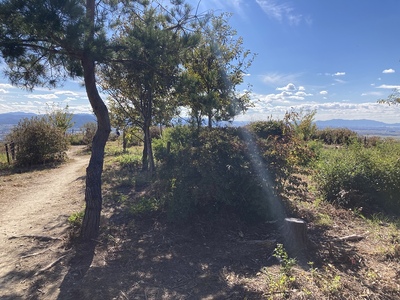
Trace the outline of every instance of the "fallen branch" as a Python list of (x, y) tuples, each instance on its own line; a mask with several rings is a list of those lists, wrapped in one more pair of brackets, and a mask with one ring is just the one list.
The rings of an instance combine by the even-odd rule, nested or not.
[(13, 239), (24, 238), (33, 238), (42, 241), (60, 240), (62, 239), (58, 237), (43, 236), (37, 235), (23, 235), (21, 236), (12, 236), (8, 238), (9, 240)]
[(368, 232), (362, 235), (359, 235), (355, 234), (342, 237), (334, 239), (334, 241), (353, 241), (353, 242), (362, 240), (362, 239), (366, 238), (366, 237), (368, 233)]
[(68, 255), (66, 254), (63, 255), (45, 267), (41, 269), (34, 274), (34, 276), (36, 276), (46, 271), (51, 268), (59, 262), (65, 257)]
[(52, 249), (48, 248), (42, 251), (30, 254), (28, 254), (20, 257), (22, 258), (22, 259), (38, 255), (45, 253), (45, 252), (50, 250)]

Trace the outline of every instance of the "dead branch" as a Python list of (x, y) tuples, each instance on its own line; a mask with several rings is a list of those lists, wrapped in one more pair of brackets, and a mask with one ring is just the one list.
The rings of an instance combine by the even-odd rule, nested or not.
[(367, 237), (368, 231), (366, 234), (360, 235), (354, 234), (342, 237), (334, 239), (334, 241), (352, 241), (354, 242), (359, 241)]
[(42, 241), (60, 240), (62, 240), (61, 238), (57, 237), (44, 236), (36, 235), (24, 235), (20, 236), (11, 236), (8, 238), (9, 240), (13, 239), (24, 238), (33, 238)]
[(22, 259), (38, 255), (42, 254), (50, 250), (53, 250), (49, 248), (48, 248), (42, 251), (30, 254), (29, 254), (22, 256), (21, 255), (21, 259)]
[(65, 257), (68, 255), (66, 254), (63, 255), (45, 267), (41, 269), (34, 274), (36, 276), (46, 271), (51, 268), (59, 262)]

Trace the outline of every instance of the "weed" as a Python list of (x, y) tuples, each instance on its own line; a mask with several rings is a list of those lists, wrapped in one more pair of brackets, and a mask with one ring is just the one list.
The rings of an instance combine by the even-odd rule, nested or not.
[(328, 227), (332, 226), (333, 222), (331, 217), (327, 214), (323, 213), (319, 213), (317, 214), (316, 223), (315, 221), (316, 225), (318, 225), (324, 227)]
[(134, 215), (135, 216), (139, 215), (156, 211), (161, 207), (162, 203), (162, 201), (153, 197), (152, 198), (148, 198), (142, 197), (136, 202), (138, 203), (131, 204), (129, 208), (130, 213)]
[(341, 287), (341, 276), (337, 275), (335, 275), (331, 281), (328, 289), (331, 294), (333, 294), (338, 293)]
[(281, 265), (281, 270), (283, 274), (289, 275), (291, 272), (293, 266), (296, 265), (296, 259), (292, 258), (289, 258), (288, 254), (284, 248), (282, 244), (277, 244), (277, 245), (274, 251), (273, 256), (277, 258), (280, 261)]
[(81, 227), (83, 219), (84, 213), (84, 211), (80, 211), (80, 212), (73, 213), (70, 217), (69, 215), (68, 222), (74, 227)]

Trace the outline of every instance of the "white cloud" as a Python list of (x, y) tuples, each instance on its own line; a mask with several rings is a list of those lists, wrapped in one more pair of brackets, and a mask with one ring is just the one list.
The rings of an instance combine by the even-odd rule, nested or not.
[(307, 24), (311, 24), (312, 22), (311, 17), (304, 17), (300, 14), (296, 12), (293, 6), (288, 3), (279, 3), (275, 0), (256, 0), (256, 2), (267, 15), (271, 18), (277, 20), (281, 22), (286, 21), (291, 25), (299, 25), (303, 19)]
[(400, 89), (400, 85), (388, 85), (384, 84), (379, 86), (376, 88), (389, 89)]
[(0, 83), (0, 88), (6, 89), (7, 87), (7, 89), (12, 88), (16, 88), (10, 84), (8, 84)]
[(188, 2), (192, 2), (193, 7), (197, 8), (198, 7), (202, 10), (217, 10), (230, 11), (230, 13), (233, 9), (235, 13), (243, 18), (247, 18), (244, 10), (243, 7), (248, 5), (248, 3), (244, 0), (213, 0), (201, 1), (195, 0), (197, 1), (190, 1)]
[(388, 123), (395, 123), (399, 121), (400, 106), (391, 106), (379, 104), (376, 102), (357, 103), (343, 102), (333, 102), (319, 103), (313, 102), (291, 103), (287, 103), (271, 101), (271, 95), (258, 95), (259, 102), (255, 109), (251, 109), (244, 115), (237, 118), (239, 120), (250, 121), (267, 120), (267, 118), (271, 116), (279, 119), (283, 118), (285, 112), (292, 110), (299, 111), (300, 109), (307, 110), (317, 110), (316, 120), (327, 120), (335, 118), (346, 119), (368, 119), (382, 121)]
[(364, 92), (366, 93), (362, 93), (361, 96), (371, 96), (378, 97), (383, 96), (383, 93), (381, 92)]
[(337, 72), (334, 74), (331, 75), (333, 76), (342, 76), (346, 75), (346, 72)]
[(5, 93), (3, 94), (10, 93), (8, 91), (4, 89), (0, 89), (0, 93)]
[(65, 91), (57, 91), (53, 94), (57, 95), (61, 95), (74, 96), (78, 96), (79, 94), (75, 92), (67, 90)]
[(388, 74), (395, 73), (395, 70), (393, 69), (386, 69), (381, 72), (384, 74)]
[(328, 93), (328, 91), (322, 90), (324, 91), (320, 91), (319, 94), (322, 95), (327, 95)]
[(346, 81), (341, 79), (335, 78), (334, 81), (342, 84), (346, 83)]
[(285, 86), (280, 88), (276, 88), (276, 90), (283, 91), (295, 91), (297, 90), (296, 86), (292, 83), (290, 83)]
[(302, 97), (313, 96), (313, 94), (310, 94), (303, 91), (299, 91), (295, 93), (295, 96)]
[(287, 83), (288, 82), (293, 82), (302, 74), (289, 74), (271, 73), (267, 73), (269, 74), (262, 75), (262, 81), (267, 84), (276, 86), (277, 85), (283, 85)]
[(35, 99), (47, 99), (45, 100), (52, 99), (58, 99), (59, 97), (57, 95), (53, 94), (31, 94), (27, 96), (28, 98)]

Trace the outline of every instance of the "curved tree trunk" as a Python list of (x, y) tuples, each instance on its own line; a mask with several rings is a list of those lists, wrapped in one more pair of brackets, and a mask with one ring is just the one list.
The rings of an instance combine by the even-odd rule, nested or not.
[(85, 84), (90, 103), (97, 118), (97, 130), (92, 142), (92, 152), (89, 164), (86, 170), (86, 184), (85, 197), (86, 207), (81, 232), (81, 237), (85, 240), (89, 240), (94, 238), (98, 235), (100, 219), (100, 215), (102, 206), (101, 179), (103, 168), (105, 146), (108, 139), (109, 134), (111, 130), (109, 117), (107, 108), (100, 96), (97, 89), (95, 81), (95, 67), (94, 62), (89, 59), (83, 60)]
[[(86, 170), (86, 182), (85, 197), (86, 207), (81, 232), (81, 236), (83, 240), (88, 241), (97, 237), (99, 231), (100, 217), (102, 206), (101, 179), (103, 168), (105, 144), (111, 131), (110, 121), (107, 107), (100, 96), (96, 85), (95, 74), (95, 62), (91, 56), (89, 50), (83, 54), (82, 63), (84, 74), (84, 78), (85, 86), (88, 98), (94, 113), (97, 119), (97, 130), (94, 136), (92, 144), (92, 152), (89, 164)], [(87, 12), (87, 16), (90, 22), (94, 25), (95, 0), (87, 0), (86, 4)], [(90, 46), (90, 40), (93, 39), (93, 33), (91, 33), (88, 38)]]

